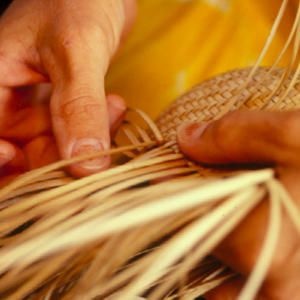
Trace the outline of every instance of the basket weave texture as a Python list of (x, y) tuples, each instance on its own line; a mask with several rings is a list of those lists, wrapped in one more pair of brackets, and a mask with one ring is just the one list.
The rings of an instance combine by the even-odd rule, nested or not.
[[(60, 162), (25, 174), (0, 191), (0, 299), (107, 299), (131, 300), (138, 296), (144, 296), (153, 299), (174, 299), (184, 293), (188, 299), (194, 299), (234, 275), (225, 266), (208, 255), (246, 216), (269, 193), (268, 187), (277, 188), (283, 204), (288, 202), (287, 211), (292, 205), (269, 169), (235, 174), (203, 168), (191, 163), (179, 153), (176, 144), (176, 130), (182, 123), (196, 121), (208, 122), (236, 108), (288, 110), (298, 108), (300, 101), (300, 87), (298, 83), (282, 101), (281, 92), (272, 96), (284, 71), (259, 68), (248, 85), (249, 69), (236, 70), (205, 81), (178, 99), (160, 116), (155, 125), (144, 113), (139, 112), (149, 126), (146, 130), (128, 119), (120, 129), (133, 145), (112, 151), (123, 153), (133, 158), (125, 163), (116, 161), (114, 167), (101, 173), (75, 180), (62, 171), (57, 170), (72, 162)], [(250, 276), (249, 284), (245, 288), (253, 294), (252, 300), (264, 278), (256, 275), (254, 287)], [(275, 198), (275, 214), (280, 212), (280, 206)], [(289, 80), (282, 85), (282, 91), (286, 90)], [(275, 219), (271, 215), (270, 226)], [(271, 233), (271, 239), (278, 236)], [(214, 178), (205, 178), (212, 174)]]
[[(251, 68), (240, 69), (225, 73), (203, 82), (195, 87), (172, 103), (161, 115), (157, 121), (157, 125), (166, 140), (175, 141), (177, 129), (183, 123), (196, 121), (201, 122), (209, 122), (227, 113), (232, 110), (239, 108), (253, 109), (286, 110), (297, 109), (300, 105), (300, 84), (298, 83), (293, 87), (288, 95), (282, 99), (282, 95), (289, 85), (290, 80), (284, 81), (279, 92), (269, 99), (277, 85), (283, 73), (283, 69), (278, 69), (272, 70), (269, 68), (260, 67), (254, 75), (249, 84), (245, 85)], [(229, 107), (226, 105), (234, 99), (236, 99), (235, 103)]]

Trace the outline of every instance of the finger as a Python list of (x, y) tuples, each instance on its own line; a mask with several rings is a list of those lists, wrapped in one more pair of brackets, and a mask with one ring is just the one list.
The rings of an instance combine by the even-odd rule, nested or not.
[[(266, 240), (266, 236), (270, 220), (270, 203), (264, 199), (227, 237), (222, 242), (215, 251), (215, 255), (233, 269), (240, 273), (245, 275), (245, 277), (252, 273), (257, 263)], [(269, 299), (293, 299), (293, 295), (299, 294), (300, 287), (296, 284), (300, 275), (299, 268), (300, 264), (299, 245), (299, 236), (290, 218), (287, 214), (283, 213), (279, 235), (279, 239), (273, 253), (272, 260), (265, 279), (262, 292)], [(293, 197), (299, 197), (299, 169), (297, 170), (289, 170), (281, 174), (280, 178)], [(297, 206), (299, 208), (299, 201), (294, 198)]]
[[(57, 147), (55, 141), (53, 137), (43, 135), (45, 136), (39, 136), (35, 138), (24, 146), (23, 150), (26, 156), (27, 161), (29, 170), (35, 169), (46, 165), (50, 164), (59, 160), (59, 155)], [(115, 132), (122, 121), (124, 117), (126, 110), (126, 105), (123, 99), (116, 95), (110, 95), (107, 97), (110, 125), (110, 130), (112, 135)]]
[(15, 179), (20, 175), (23, 173), (15, 173), (2, 177), (0, 177), (0, 188), (4, 187)]
[(9, 175), (16, 172), (21, 172), (25, 170), (26, 166), (26, 161), (23, 152), (16, 146), (4, 140), (0, 140), (0, 177)]
[(0, 88), (0, 137), (20, 142), (28, 141), (36, 136), (51, 131), (51, 123), (47, 106), (35, 104), (30, 105), (31, 100), (34, 98), (34, 93), (33, 88), (22, 88), (14, 89)]
[[(11, 24), (3, 20), (3, 24), (7, 25), (1, 26), (0, 31), (1, 40), (0, 47), (0, 86), (13, 88), (18, 87), (32, 85), (44, 82), (48, 82), (48, 77), (44, 74), (43, 74), (38, 65), (33, 65), (36, 61), (36, 52), (33, 46), (34, 42), (29, 40), (31, 36), (30, 34), (26, 34), (26, 39), (24, 36), (24, 31), (25, 24), (19, 21), (19, 25), (24, 25), (16, 30), (15, 26), (18, 22)], [(15, 37), (22, 36), (19, 40)], [(11, 21), (16, 21), (14, 17)]]
[[(86, 21), (92, 26), (85, 26), (81, 24), (72, 24), (68, 14), (59, 18), (59, 24), (53, 24), (51, 28), (53, 35), (41, 41), (40, 53), (41, 59), (53, 85), (53, 92), (51, 100), (51, 112), (54, 132), (62, 158), (68, 158), (110, 149), (109, 119), (104, 86), (104, 78), (112, 57), (118, 47), (125, 20), (123, 16), (121, 2), (113, 2), (111, 6), (106, 3), (99, 2), (103, 8), (103, 20), (98, 24), (94, 22), (100, 18), (91, 13), (91, 6), (88, 11), (83, 11), (83, 19), (90, 16)], [(69, 170), (76, 176), (85, 176), (106, 169), (110, 163), (110, 157), (104, 157), (90, 161), (85, 161), (72, 166)], [(61, 28), (65, 28), (64, 33), (60, 32)], [(91, 22), (90, 18), (97, 18)], [(96, 5), (95, 10), (99, 11)]]
[(59, 155), (58, 150), (53, 137), (49, 136), (39, 136), (24, 146), (23, 150), (26, 156), (29, 170), (35, 169), (55, 162), (59, 160)]
[[(29, 170), (35, 169), (52, 163), (59, 160), (59, 155), (57, 147), (54, 138), (50, 136), (38, 136), (28, 143), (23, 149), (26, 156), (27, 161)], [(116, 95), (110, 95), (107, 97), (109, 114), (110, 124), (110, 129), (112, 133), (116, 130), (118, 126), (122, 121), (126, 110), (126, 106), (124, 100), (120, 97)]]
[[(0, 56), (0, 70), (1, 68), (0, 85), (2, 86), (9, 87), (14, 88), (12, 87), (30, 85), (41, 83), (48, 82), (48, 78), (40, 72), (38, 72), (30, 67), (26, 62), (21, 62), (16, 58), (12, 58), (8, 56), (6, 57)], [(12, 50), (6, 49), (6, 53), (7, 52)]]
[(2, 167), (12, 160), (16, 154), (16, 150), (15, 146), (10, 143), (7, 142), (3, 140), (0, 140), (0, 167)]
[[(216, 288), (205, 294), (205, 300), (234, 300), (238, 299), (241, 292), (247, 281), (243, 276), (238, 275), (238, 276), (225, 282)], [(282, 286), (279, 282), (279, 284), (271, 286), (270, 289), (265, 289), (258, 294), (255, 298), (257, 300), (271, 300), (275, 299), (277, 300), (294, 299), (292, 298), (299, 293), (294, 293), (290, 294), (289, 291), (293, 291), (295, 288), (289, 288), (289, 290), (282, 290)], [(289, 286), (295, 285), (296, 280)]]
[[(205, 299), (208, 300), (234, 300), (238, 299), (238, 296), (242, 288), (245, 283), (245, 281), (242, 277), (238, 276), (233, 279), (228, 280), (218, 287), (214, 289), (205, 295)], [(264, 300), (260, 298), (256, 300)]]
[[(36, 137), (51, 132), (51, 123), (48, 109), (45, 105), (34, 104), (30, 107), (17, 102), (17, 101), (21, 102), (24, 98), (15, 97), (9, 99), (4, 106), (5, 99), (2, 98), (1, 112), (2, 118), (0, 128), (0, 137), (17, 141), (22, 142), (30, 141)], [(124, 118), (126, 111), (126, 105), (124, 100), (118, 95), (111, 94), (107, 96), (110, 131), (112, 135), (113, 135)], [(44, 91), (39, 92), (39, 97), (36, 99), (42, 99), (40, 96), (44, 97)], [(49, 91), (47, 89), (47, 96)]]
[(206, 124), (201, 124), (197, 123), (186, 125), (179, 129), (178, 134), (178, 140), (181, 150), (190, 157), (195, 160), (203, 163), (214, 164), (239, 163), (261, 163), (300, 164), (300, 141), (298, 137), (300, 130), (300, 112), (277, 112), (255, 111), (236, 111), (228, 114), (219, 120)]
[(124, 100), (120, 96), (113, 94), (111, 94), (107, 96), (108, 110), (109, 115), (110, 133), (112, 137), (116, 132), (118, 128), (121, 124), (125, 116), (126, 112), (126, 104)]
[[(95, 36), (89, 36), (86, 41), (77, 39), (65, 41), (63, 47), (54, 50), (54, 54), (55, 66), (48, 62), (47, 68), (53, 83), (53, 93), (51, 101), (51, 111), (55, 136), (57, 140), (59, 150), (63, 159), (110, 149), (109, 120), (107, 102), (104, 87), (104, 79), (109, 63), (114, 51), (103, 40), (103, 44), (95, 40)], [(101, 158), (79, 163), (70, 167), (72, 174), (76, 176), (83, 176), (98, 172), (108, 167), (110, 163), (110, 157), (106, 156)], [(67, 47), (65, 43), (72, 43)]]
[(48, 108), (44, 106), (38, 105), (39, 106), (28, 107), (11, 113), (6, 115), (6, 120), (4, 124), (0, 128), (0, 137), (20, 142), (25, 142), (30, 140), (37, 136), (47, 133), (51, 132), (51, 123), (49, 115)]
[[(104, 78), (94, 66), (87, 65), (82, 61), (82, 67), (78, 67), (78, 71), (73, 70), (75, 78), (65, 78), (66, 74), (61, 75), (62, 81), (64, 81), (62, 85), (54, 84), (54, 92), (51, 101), (51, 110), (53, 123), (53, 127), (60, 153), (64, 159), (109, 149), (110, 145), (109, 125), (108, 110), (105, 97), (104, 86)], [(76, 176), (82, 176), (97, 172), (108, 167), (110, 163), (109, 156), (91, 161), (86, 161), (70, 167), (70, 171)], [(79, 69), (88, 69), (88, 71), (80, 71)]]

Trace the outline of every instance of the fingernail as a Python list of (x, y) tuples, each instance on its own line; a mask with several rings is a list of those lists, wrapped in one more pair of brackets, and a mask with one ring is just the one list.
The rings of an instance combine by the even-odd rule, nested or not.
[(193, 141), (194, 140), (198, 140), (204, 132), (208, 126), (208, 123), (187, 123), (189, 124), (184, 124), (179, 127), (178, 130), (178, 138), (180, 142), (184, 142), (189, 143)]
[[(109, 149), (108, 145), (96, 139), (81, 139), (76, 142), (73, 147), (72, 153), (72, 157), (74, 157), (82, 155), (86, 155), (102, 151), (107, 150)], [(108, 165), (109, 161), (109, 157), (108, 156), (104, 156), (104, 157), (95, 158), (80, 162), (76, 165), (80, 166), (82, 168), (89, 170), (97, 170), (102, 168)]]

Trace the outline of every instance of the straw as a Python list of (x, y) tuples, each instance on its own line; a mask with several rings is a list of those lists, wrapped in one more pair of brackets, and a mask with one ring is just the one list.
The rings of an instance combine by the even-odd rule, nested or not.
[[(296, 84), (300, 73), (300, 68), (297, 61), (300, 44), (300, 8), (298, 10), (287, 40), (271, 68), (259, 68), (261, 61), (265, 57), (283, 18), (289, 1), (284, 0), (262, 51), (254, 67), (249, 69), (234, 70), (203, 82), (177, 100), (155, 122), (139, 109), (130, 109), (113, 143), (113, 149), (58, 162), (23, 174), (0, 190), (0, 299), (60, 299), (64, 300), (115, 299), (130, 300), (140, 297), (150, 300), (171, 299), (195, 299), (237, 275), (210, 255), (241, 222), (246, 220), (249, 213), (263, 201), (270, 202), (269, 220), (264, 242), (254, 267), (238, 299), (245, 300), (255, 299), (267, 276), (276, 252), (283, 212), (288, 215), (296, 230), (300, 235), (300, 211), (278, 179), (273, 169), (231, 170), (204, 167), (187, 160), (179, 151), (177, 144), (177, 129), (180, 124), (193, 121), (209, 122), (239, 107), (254, 109), (278, 108), (283, 111), (298, 108), (300, 87)], [(116, 156), (110, 169), (81, 179), (72, 178), (63, 168), (77, 162), (107, 155)], [(276, 66), (293, 41), (293, 51), (287, 68), (277, 70)]]

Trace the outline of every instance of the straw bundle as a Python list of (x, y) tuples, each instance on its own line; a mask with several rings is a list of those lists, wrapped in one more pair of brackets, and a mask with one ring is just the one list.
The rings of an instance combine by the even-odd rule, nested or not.
[[(270, 38), (256, 66), (251, 69), (238, 70), (224, 74), (203, 83), (179, 99), (154, 123), (142, 111), (131, 110), (116, 139), (113, 150), (57, 163), (26, 173), (0, 190), (0, 299), (138, 299), (142, 297), (149, 299), (178, 299), (184, 295), (184, 299), (194, 299), (220, 284), (235, 274), (209, 254), (246, 216), (249, 212), (268, 196), (270, 203), (269, 225), (261, 253), (250, 277), (241, 294), (240, 299), (253, 299), (260, 287), (269, 268), (279, 234), (282, 211), (286, 211), (300, 234), (300, 214), (287, 193), (275, 177), (272, 169), (235, 171), (213, 170), (201, 167), (190, 162), (179, 153), (176, 144), (176, 129), (182, 122), (197, 120), (210, 121), (233, 109), (241, 107), (260, 109), (293, 109), (299, 106), (299, 87), (297, 80), (300, 69), (292, 73), (299, 46), (299, 9), (286, 49), (294, 38), (295, 55), (286, 69), (268, 68), (256, 68), (270, 44)], [(67, 175), (61, 168), (75, 162), (109, 154), (114, 156), (113, 166), (107, 171), (76, 180)], [(270, 36), (274, 35), (288, 1), (284, 1)]]

